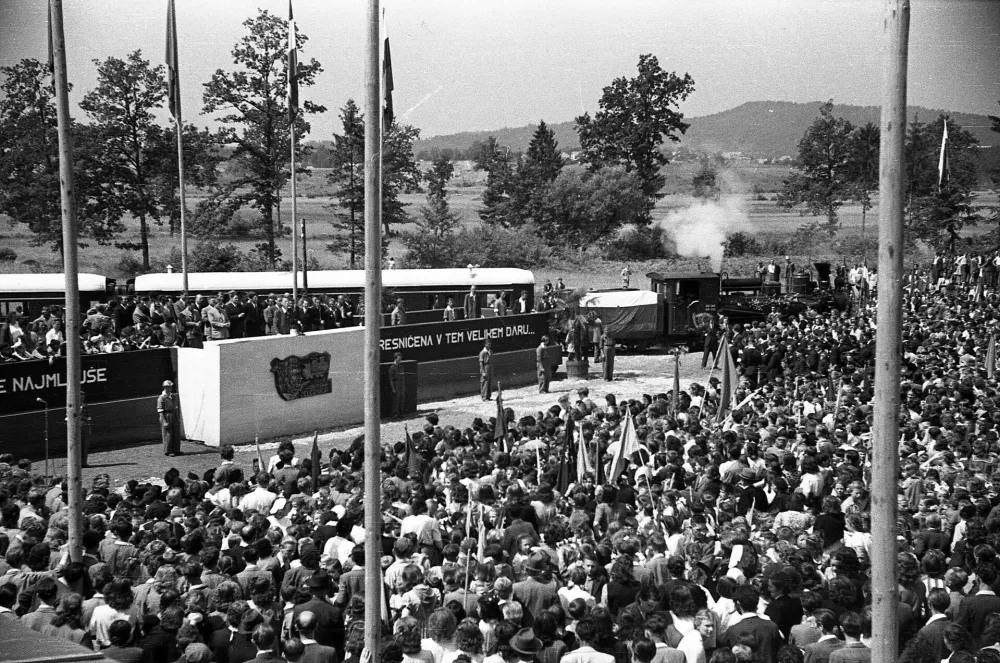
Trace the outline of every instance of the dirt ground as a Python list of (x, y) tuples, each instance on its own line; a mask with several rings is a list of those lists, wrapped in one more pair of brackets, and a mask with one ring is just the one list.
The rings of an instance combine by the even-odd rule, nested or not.
[[(606, 394), (613, 393), (619, 398), (636, 398), (645, 393), (652, 394), (666, 392), (672, 388), (674, 357), (668, 353), (620, 355), (615, 358), (615, 381), (606, 383), (601, 377), (601, 365), (591, 363), (590, 380), (569, 380), (561, 370), (550, 386), (550, 394), (539, 394), (535, 385), (513, 389), (505, 389), (503, 393), (504, 405), (513, 409), (517, 417), (537, 413), (556, 403), (562, 394), (569, 393), (572, 399), (581, 387), (589, 387), (591, 399), (600, 404)], [(186, 441), (182, 445), (183, 456), (165, 458), (157, 441), (130, 448), (105, 451), (90, 454), (90, 466), (83, 471), (84, 486), (89, 486), (95, 476), (106, 472), (117, 487), (132, 479), (145, 480), (163, 476), (168, 469), (175, 467), (185, 475), (190, 471), (200, 475), (219, 464), (217, 449)], [(477, 393), (466, 397), (420, 404), (419, 412), (407, 417), (386, 422), (382, 425), (382, 442), (393, 442), (404, 439), (404, 424), (412, 431), (421, 428), (428, 413), (437, 412), (442, 425), (469, 426), (475, 417), (487, 418), (496, 414), (496, 403), (482, 401)], [(344, 448), (357, 436), (363, 433), (363, 426), (320, 431), (319, 445), (325, 457), (331, 448)], [(701, 352), (680, 356), (680, 378), (682, 390), (692, 382), (707, 382), (710, 370), (701, 368)], [(248, 469), (256, 453), (254, 444), (236, 447), (236, 462)], [(311, 434), (289, 436), (295, 443), (298, 455), (307, 456), (313, 440)], [(260, 442), (266, 460), (284, 437)], [(59, 474), (65, 473), (65, 459), (58, 459), (56, 467)], [(41, 469), (41, 461), (34, 467)]]

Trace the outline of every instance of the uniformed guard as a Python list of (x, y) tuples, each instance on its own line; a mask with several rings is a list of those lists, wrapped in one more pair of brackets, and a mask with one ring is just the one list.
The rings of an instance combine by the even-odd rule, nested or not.
[(177, 417), (178, 409), (175, 396), (173, 392), (174, 383), (167, 379), (163, 384), (163, 390), (157, 400), (157, 410), (160, 420), (163, 449), (166, 456), (175, 456), (180, 455), (180, 437)]

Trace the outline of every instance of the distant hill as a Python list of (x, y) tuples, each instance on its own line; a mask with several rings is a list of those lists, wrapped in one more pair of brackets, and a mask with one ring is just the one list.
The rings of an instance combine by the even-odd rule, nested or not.
[[(760, 101), (745, 103), (735, 108), (711, 115), (685, 118), (691, 125), (679, 144), (692, 149), (720, 152), (742, 152), (745, 156), (771, 159), (796, 155), (798, 142), (817, 115), (822, 102), (803, 103)], [(525, 151), (537, 125), (430, 137), (417, 141), (414, 146), (415, 155), (446, 149), (463, 153), (474, 143), (493, 135), (515, 152)], [(953, 120), (973, 133), (983, 146), (1000, 146), (1000, 136), (990, 130), (991, 124), (987, 116), (910, 107), (907, 115), (911, 121), (915, 115), (922, 121), (930, 122), (943, 112), (949, 114)], [(879, 124), (879, 108), (871, 106), (834, 105), (834, 114), (860, 126), (868, 122)], [(574, 121), (550, 124), (562, 150), (568, 152), (580, 149)]]

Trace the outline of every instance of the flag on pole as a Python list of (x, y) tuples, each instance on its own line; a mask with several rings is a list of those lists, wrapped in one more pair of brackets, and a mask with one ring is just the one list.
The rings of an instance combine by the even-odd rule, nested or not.
[(619, 446), (613, 458), (608, 476), (608, 485), (615, 485), (619, 477), (627, 467), (629, 460), (635, 452), (641, 451), (631, 412), (629, 411), (622, 430)]
[(311, 486), (314, 494), (318, 492), (318, 484), (322, 461), (322, 456), (318, 444), (318, 431), (314, 431), (314, 436), (310, 455), (311, 465), (311, 478), (312, 482)]
[(826, 401), (832, 403), (836, 401), (837, 397), (835, 392), (834, 383), (832, 376), (832, 374), (827, 383), (826, 394)]
[(948, 183), (950, 176), (950, 165), (948, 151), (948, 134), (947, 119), (943, 123), (943, 129), (942, 140), (938, 164), (939, 178), (938, 182), (939, 190)]
[(484, 513), (484, 505), (480, 503), (478, 528), (477, 559), (481, 560), (485, 558), (486, 538), (486, 531)]
[(414, 448), (412, 437), (408, 431), (408, 427), (404, 424), (405, 441), (406, 447), (405, 457), (408, 473), (421, 472), (420, 457), (416, 450)]
[(288, 98), (289, 124), (293, 124), (298, 111), (298, 106), (299, 102), (298, 95), (297, 66), (297, 31), (293, 16), (292, 5), (291, 0), (289, 0), (288, 38), (287, 51)]
[(990, 339), (988, 349), (986, 355), (986, 367), (987, 377), (991, 380), (994, 376), (997, 358), (996, 340), (996, 336), (991, 336)]
[(384, 40), (384, 51), (382, 64), (383, 86), (384, 99), (383, 102), (383, 132), (387, 133), (393, 123), (394, 117), (392, 94), (394, 88), (389, 39), (387, 35)]
[(494, 429), (494, 437), (498, 444), (501, 452), (509, 452), (510, 450), (507, 446), (507, 426), (506, 417), (503, 404), (502, 395), (502, 389), (498, 382), (498, 391), (496, 400), (497, 408), (496, 422)]
[[(48, 13), (47, 14), (47, 34), (48, 38), (47, 43), (47, 47), (48, 67), (50, 75), (54, 77), (55, 73), (54, 48), (52, 33), (52, 13), (51, 0), (47, 4)], [(172, 0), (171, 1), (171, 9), (172, 7)]]
[(167, 88), (168, 106), (171, 115), (177, 122), (181, 122), (181, 108), (177, 35), (174, 0), (168, 0), (167, 30), (166, 39)]
[(259, 440), (259, 436), (255, 436), (255, 446), (259, 467), (259, 471), (263, 472), (267, 471), (267, 467), (264, 462)]
[(579, 478), (577, 471), (578, 470), (580, 454), (577, 448), (574, 431), (575, 425), (571, 415), (568, 411), (565, 426), (565, 444), (564, 451), (559, 473), (558, 488), (561, 494), (565, 495), (569, 485), (576, 482)]
[(730, 349), (728, 337), (724, 336), (719, 351), (719, 355), (722, 359), (722, 376), (719, 399), (719, 405), (716, 417), (716, 422), (722, 422), (731, 410), (732, 403), (739, 380), (738, 373)]

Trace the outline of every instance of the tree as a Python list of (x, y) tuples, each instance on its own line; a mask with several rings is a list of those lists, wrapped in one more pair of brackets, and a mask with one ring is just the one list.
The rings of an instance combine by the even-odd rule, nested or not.
[(642, 182), (644, 193), (650, 200), (645, 217), (660, 193), (665, 181), (659, 170), (670, 161), (660, 148), (665, 138), (678, 143), (680, 134), (684, 134), (689, 125), (683, 121), (683, 114), (675, 110), (694, 90), (694, 82), (690, 75), (678, 76), (661, 68), (655, 55), (640, 55), (636, 78), (619, 77), (604, 89), (599, 104), (601, 109), (592, 117), (586, 113), (576, 119), (584, 159), (593, 170), (610, 165), (622, 165), (627, 172), (636, 172)]
[[(945, 115), (940, 115), (932, 124), (921, 123), (916, 117), (908, 129), (905, 146), (907, 205), (907, 231), (913, 238), (925, 241), (936, 249), (954, 252), (956, 243), (965, 227), (978, 223), (979, 216), (973, 204), (975, 196), (973, 190), (977, 183), (977, 170), (975, 161), (978, 157), (977, 138)], [(943, 131), (946, 121), (949, 135), (948, 147), (949, 167), (943, 182), (939, 185), (938, 162)]]
[(484, 141), (474, 143), (470, 150), (474, 166), (478, 170), (487, 171), (487, 185), (482, 195), (483, 206), (479, 211), (480, 217), (484, 222), (507, 227), (511, 218), (508, 209), (513, 181), (513, 170), (509, 148), (500, 145), (496, 136), (490, 136)]
[[(996, 241), (997, 245), (1000, 246), (1000, 204), (993, 207), (992, 214), (993, 212), (992, 221), (998, 226), (997, 230), (998, 238)], [(991, 174), (991, 178), (994, 183), (994, 194), (1000, 194), (1000, 168), (996, 168)], [(988, 116), (992, 125), (991, 130), (995, 133), (1000, 134), (1000, 116)]]
[[(62, 253), (61, 199), (56, 111), (49, 69), (42, 63), (33, 59), (24, 59), (15, 65), (0, 68), (3, 81), (0, 85), (0, 213), (8, 215), (13, 223), (24, 223), (32, 233), (31, 244), (38, 246), (48, 246), (54, 251)], [(78, 207), (77, 214), (79, 239), (92, 238), (101, 244), (109, 244), (123, 228), (120, 222), (92, 212), (93, 202), (102, 196), (106, 180), (95, 173), (92, 151), (100, 143), (93, 138), (91, 128), (74, 123), (71, 128), (74, 144), (74, 176)]]
[[(235, 145), (233, 158), (238, 164), (237, 175), (216, 189), (205, 203), (199, 206), (198, 217), (200, 221), (224, 227), (241, 207), (248, 205), (259, 211), (266, 241), (260, 248), (273, 269), (280, 254), (275, 244), (276, 231), (275, 214), (280, 190), (290, 178), (290, 136), (287, 104), (288, 76), (286, 59), (288, 28), (287, 21), (264, 10), (258, 10), (258, 15), (243, 22), (247, 32), (233, 48), (232, 54), (236, 69), (230, 72), (218, 69), (206, 85), (203, 97), (205, 114), (222, 113), (216, 120), (224, 126), (218, 135), (218, 143)], [(304, 157), (310, 148), (299, 139), (310, 131), (306, 116), (324, 112), (326, 107), (302, 99), (295, 122), (296, 154)], [(322, 68), (315, 59), (305, 60), (300, 56), (308, 36), (298, 31), (296, 43), (299, 55), (296, 77), (300, 88), (311, 87)]]
[(141, 250), (143, 269), (149, 270), (149, 220), (159, 221), (170, 212), (160, 205), (154, 185), (157, 179), (165, 176), (170, 179), (170, 155), (175, 148), (168, 140), (169, 136), (156, 121), (154, 110), (161, 108), (166, 95), (166, 84), (163, 65), (152, 67), (138, 50), (131, 53), (126, 60), (110, 56), (104, 61), (94, 60), (98, 75), (98, 86), (85, 95), (80, 105), (95, 126), (101, 149), (98, 157), (104, 167), (109, 185), (100, 201), (107, 214), (120, 219), (127, 213), (139, 221), (140, 239), (138, 246), (128, 242), (117, 244), (122, 248)]
[(778, 204), (789, 209), (803, 204), (806, 211), (815, 216), (826, 215), (826, 222), (823, 229), (831, 236), (837, 232), (837, 210), (854, 194), (851, 167), (853, 125), (845, 119), (834, 117), (832, 101), (828, 101), (820, 109), (820, 114), (806, 131), (798, 145), (798, 155), (799, 171), (784, 181), (784, 189), (779, 195)]
[(542, 120), (533, 135), (524, 158), (519, 160), (511, 189), (510, 200), (507, 211), (508, 218), (507, 225), (511, 227), (519, 227), (529, 220), (537, 224), (540, 220), (545, 197), (551, 184), (561, 172), (564, 164), (554, 132)]
[[(353, 100), (349, 100), (339, 114), (345, 131), (342, 135), (335, 134), (330, 153), (332, 171), (328, 176), (328, 181), (337, 187), (338, 205), (342, 210), (334, 226), (339, 232), (337, 241), (327, 245), (328, 251), (348, 253), (352, 269), (357, 259), (364, 255), (364, 142), (365, 120)], [(413, 156), (413, 143), (419, 136), (419, 129), (394, 122), (383, 136), (382, 175), (381, 198), (382, 202), (383, 252), (387, 247), (388, 238), (392, 235), (392, 226), (409, 222), (410, 218), (405, 208), (409, 205), (399, 199), (400, 194), (418, 191), (421, 176)]]
[(693, 195), (698, 198), (711, 199), (717, 199), (719, 194), (719, 188), (717, 182), (717, 170), (708, 155), (702, 157), (700, 167), (693, 177), (692, 181), (693, 189)]
[(431, 169), (423, 176), (427, 184), (427, 206), (421, 209), (421, 217), (417, 222), (417, 231), (404, 234), (404, 241), (408, 249), (407, 262), (424, 267), (439, 268), (454, 266), (452, 237), (458, 225), (458, 217), (450, 208), (447, 198), (447, 184), (454, 172), (454, 165), (448, 157), (441, 152), (434, 161)]
[(567, 171), (560, 174), (549, 188), (544, 201), (538, 231), (550, 244), (567, 246), (584, 251), (628, 224), (646, 225), (643, 218), (648, 211), (648, 202), (641, 177), (635, 172), (629, 172), (622, 166), (611, 166), (592, 172)]
[(862, 206), (862, 237), (864, 241), (867, 212), (873, 207), (871, 194), (878, 190), (879, 180), (880, 133), (880, 128), (871, 121), (862, 126), (856, 128), (851, 137), (851, 146), (849, 160), (849, 176), (852, 192), (851, 197)]

